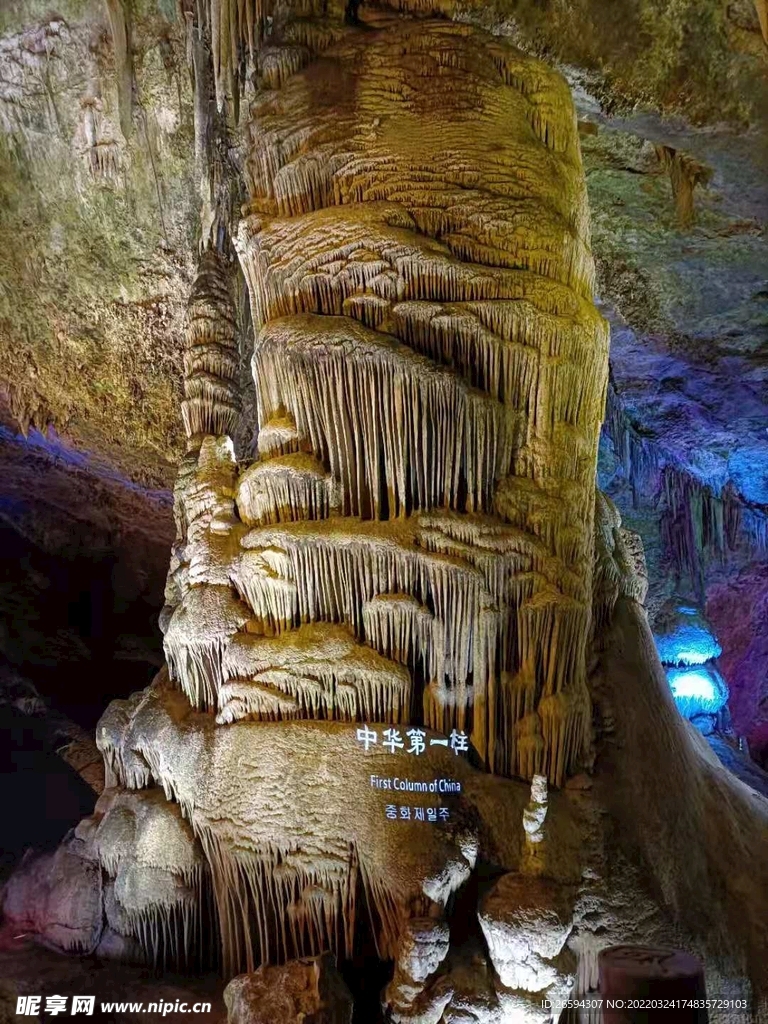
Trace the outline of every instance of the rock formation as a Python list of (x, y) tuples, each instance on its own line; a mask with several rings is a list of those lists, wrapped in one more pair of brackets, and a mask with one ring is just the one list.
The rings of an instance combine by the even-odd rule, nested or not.
[(668, 171), (679, 226), (684, 229), (689, 228), (694, 221), (694, 193), (697, 185), (706, 183), (711, 177), (711, 170), (686, 154), (680, 152), (669, 146), (656, 146), (656, 152), (659, 162)]
[(231, 1024), (273, 1024), (276, 1020), (289, 1024), (351, 1024), (353, 1005), (352, 996), (337, 972), (332, 956), (326, 954), (321, 957), (310, 958), (282, 967), (262, 967), (252, 974), (239, 976), (231, 981), (225, 991), (225, 999), (229, 1011), (228, 1020)]
[[(592, 279), (574, 116), (562, 83), (542, 66), (460, 25), (404, 20), (372, 9), (364, 26), (342, 28), (332, 14), (309, 21), (286, 17), (259, 63), (262, 84), (251, 112), (246, 170), (250, 197), (236, 240), (258, 333), (252, 362), (257, 395), (259, 460), (240, 475), (223, 451), (212, 469), (214, 439), (203, 441), (195, 476), (200, 494), (202, 474), (220, 474), (220, 490), (200, 519), (217, 517), (206, 538), (188, 520), (166, 610), (166, 646), (171, 672), (194, 702), (232, 718), (234, 693), (245, 714), (350, 716), (334, 693), (353, 690), (330, 673), (320, 703), (309, 695), (319, 688), (284, 667), (296, 645), (321, 662), (341, 625), (383, 657), (350, 710), (391, 722), (407, 717), (441, 730), (466, 729), (485, 764), (504, 774), (545, 773), (558, 784), (586, 749), (589, 724), (584, 655), (590, 624), (592, 470), (605, 386), (606, 332), (589, 301)], [(219, 101), (234, 89), (232, 45), (254, 39), (249, 19), (224, 30), (225, 7), (211, 5), (211, 27)], [(208, 372), (199, 416), (213, 419), (226, 384)], [(433, 78), (410, 81), (413, 61), (432, 70), (452, 101), (432, 102)], [(338, 82), (344, 80), (352, 97), (339, 108)], [(201, 432), (186, 416), (189, 437)], [(280, 636), (271, 647), (255, 638)]]
[[(594, 989), (600, 949), (629, 941), (683, 943), (710, 960), (710, 979), (743, 979), (756, 1013), (764, 1010), (765, 898), (746, 879), (744, 850), (763, 851), (768, 805), (724, 772), (677, 714), (641, 608), (649, 584), (642, 546), (594, 483), (607, 385), (607, 325), (593, 305), (593, 267), (576, 117), (564, 81), (546, 66), (474, 27), (413, 4), (282, 4), (202, 0), (187, 12), (195, 74), (198, 154), (228, 151), (227, 130), (237, 139), (247, 197), (237, 226), (227, 218), (236, 190), (207, 167), (201, 251), (188, 309), (182, 413), (187, 442), (173, 498), (176, 529), (161, 618), (167, 666), (147, 690), (111, 704), (96, 729), (107, 782), (95, 810), (52, 856), (26, 862), (5, 893), (5, 914), (63, 946), (190, 968), (218, 959), (227, 978), (247, 970), (227, 992), (232, 1019), (261, 1019), (243, 1006), (271, 983), (289, 1013), (321, 1013), (324, 961), (302, 962), (328, 952), (349, 963), (365, 943), (394, 968), (382, 999), (396, 1024), (557, 1020), (544, 1003)], [(248, 335), (236, 313), (235, 254), (250, 301), (256, 458), (240, 459), (233, 438), (249, 415), (240, 384), (240, 349)], [(731, 836), (739, 872), (733, 881), (716, 855)], [(67, 933), (58, 929), (74, 890), (80, 916)], [(685, 878), (686, 848), (705, 835)], [(718, 823), (713, 791), (728, 808)], [(646, 870), (630, 867), (630, 848)]]

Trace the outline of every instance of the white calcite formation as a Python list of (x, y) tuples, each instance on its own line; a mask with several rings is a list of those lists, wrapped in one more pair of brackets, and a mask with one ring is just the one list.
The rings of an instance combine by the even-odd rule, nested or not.
[(503, 986), (514, 991), (541, 995), (541, 999), (556, 996), (563, 999), (574, 982), (568, 968), (573, 969), (574, 959), (565, 947), (572, 925), (572, 909), (563, 898), (562, 889), (548, 880), (522, 875), (504, 875), (481, 902), (479, 917), (491, 960)]
[(259, 718), (336, 718), (354, 721), (403, 721), (407, 719), (411, 703), (411, 676), (402, 664), (389, 660), (370, 647), (356, 641), (347, 628), (313, 623), (274, 638), (268, 638), (248, 633), (235, 634), (228, 645), (223, 664), (226, 681), (220, 690), (219, 722), (233, 721), (251, 714)]
[[(113, 703), (99, 725), (98, 742), (118, 786), (137, 791), (156, 781), (190, 824), (211, 873), (225, 966), (228, 972), (327, 948), (351, 956), (358, 912), (370, 913), (381, 957), (394, 956), (410, 915), (445, 906), (475, 867), (478, 849), (477, 817), (459, 797), (448, 820), (439, 829), (415, 820), (393, 823), (385, 815), (387, 801), (371, 783), (371, 777), (406, 776), (414, 761), (403, 750), (392, 756), (381, 747), (367, 752), (356, 739), (357, 724), (315, 721), (239, 721), (225, 727), (206, 714), (193, 711), (185, 697), (160, 680), (137, 701)], [(433, 747), (419, 761), (419, 774), (429, 781), (442, 777), (466, 778), (470, 766), (445, 747)], [(428, 792), (408, 795), (408, 803), (437, 807), (439, 799)], [(119, 861), (108, 861), (109, 869), (119, 869)], [(109, 856), (98, 846), (102, 863)]]

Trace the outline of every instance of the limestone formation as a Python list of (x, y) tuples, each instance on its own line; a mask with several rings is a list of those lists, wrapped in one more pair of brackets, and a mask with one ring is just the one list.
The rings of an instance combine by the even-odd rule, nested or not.
[(121, 131), (127, 140), (132, 132), (134, 101), (134, 77), (131, 29), (131, 0), (105, 0), (113, 42), (115, 58), (120, 120)]
[[(232, 432), (236, 407), (232, 321), (221, 282), (221, 258), (206, 252), (191, 301), (184, 417), (193, 447), (176, 488), (178, 537), (167, 595), (165, 647), (171, 674), (196, 707), (215, 709), (222, 723), (241, 718), (348, 717), (419, 721), (441, 731), (466, 730), (484, 763), (501, 774), (545, 774), (559, 785), (587, 749), (589, 717), (585, 662), (591, 615), (593, 467), (606, 380), (606, 329), (590, 302), (592, 275), (575, 118), (561, 80), (537, 63), (459, 24), (403, 20), (371, 7), (365, 29), (341, 26), (332, 10), (309, 21), (281, 16), (257, 62), (263, 77), (249, 120), (246, 178), (251, 193), (236, 240), (258, 334), (254, 352), (259, 459), (240, 471), (214, 436)], [(238, 61), (257, 47), (266, 11), (214, 2), (208, 12), (219, 105), (238, 90)], [(432, 102), (434, 83), (408, 71), (414, 60), (438, 78), (449, 104)], [(338, 666), (321, 667), (340, 643), (351, 651)], [(339, 105), (338, 82), (347, 76), (351, 100)]]
[(447, 922), (438, 918), (427, 917), (410, 921), (401, 938), (393, 978), (385, 993), (385, 1003), (390, 1009), (391, 1017), (395, 1024), (404, 1024), (415, 1019), (439, 1021), (452, 1000), (453, 989), (448, 985), (433, 982), (433, 977), (447, 956), (450, 948), (450, 930)]
[(694, 221), (694, 192), (697, 186), (710, 180), (712, 173), (710, 169), (685, 153), (681, 152), (670, 146), (660, 145), (655, 148), (660, 163), (668, 172), (676, 208), (678, 225), (684, 229), (689, 228)]
[[(237, 721), (223, 728), (211, 716), (191, 710), (187, 699), (160, 681), (136, 703), (113, 704), (99, 727), (99, 744), (119, 786), (141, 790), (154, 779), (181, 809), (201, 844), (212, 875), (226, 970), (232, 973), (241, 963), (251, 970), (259, 963), (304, 956), (324, 947), (350, 956), (358, 912), (370, 913), (380, 954), (392, 956), (412, 908), (436, 903), (442, 906), (469, 876), (477, 857), (477, 830), (471, 814), (450, 813), (444, 827), (427, 829), (416, 820), (393, 827), (386, 814), (386, 802), (370, 780), (392, 775), (392, 754), (366, 752), (356, 739), (356, 723), (298, 721)], [(435, 748), (422, 766), (425, 780), (455, 774), (458, 758), (446, 748)], [(403, 751), (398, 758), (403, 772), (409, 759)], [(428, 796), (418, 792), (419, 802), (426, 806)]]
[(504, 875), (480, 905), (479, 917), (492, 962), (503, 986), (514, 991), (533, 994), (542, 993), (541, 998), (565, 998), (572, 985), (573, 956), (564, 949), (572, 927), (572, 911), (564, 897), (562, 888), (545, 879), (535, 879), (525, 875)]
[[(590, 724), (586, 653), (592, 626), (594, 467), (607, 378), (607, 329), (591, 302), (593, 271), (576, 120), (565, 83), (545, 66), (469, 26), (428, 17), (403, 18), (387, 7), (272, 9), (210, 0), (194, 12), (193, 65), (197, 70), (209, 42), (218, 108), (235, 125), (250, 61), (257, 88), (242, 130), (247, 201), (234, 240), (251, 301), (258, 457), (239, 465), (231, 439), (240, 419), (238, 343), (222, 209), (210, 211), (188, 313), (183, 418), (188, 441), (175, 492), (176, 535), (161, 620), (168, 668), (145, 693), (110, 706), (97, 729), (109, 785), (93, 818), (78, 830), (84, 858), (105, 871), (104, 926), (160, 963), (186, 956), (199, 944), (209, 882), (225, 972), (332, 950), (350, 957), (363, 918), (382, 957), (398, 958), (392, 1000), (404, 1020), (450, 1008), (452, 986), (438, 977), (447, 952), (446, 910), (483, 855), (514, 872), (523, 862), (526, 787), (494, 790), (458, 750), (502, 776), (540, 777), (557, 787), (589, 756)], [(413, 786), (408, 819), (395, 821), (376, 780), (407, 780), (406, 753), (361, 747), (358, 730), (420, 729), (422, 786), (454, 785), (438, 800)], [(565, 809), (547, 837), (547, 872), (572, 879), (576, 833)], [(157, 847), (161, 791), (168, 802), (169, 857)], [(221, 122), (204, 118), (204, 96), (195, 111), (209, 151)]]
[(345, 1024), (351, 1024), (353, 1007), (352, 996), (337, 971), (333, 956), (326, 955), (293, 962), (281, 967), (261, 967), (253, 973), (236, 977), (226, 987), (224, 997), (227, 1005), (229, 1024)]
[(108, 789), (102, 794), (91, 817), (84, 819), (54, 854), (28, 857), (3, 891), (3, 916), (16, 930), (40, 935), (47, 945), (66, 952), (94, 953), (106, 959), (147, 960), (159, 967), (196, 968), (209, 964), (215, 929), (205, 860), (188, 824), (180, 816), (178, 805), (166, 800), (161, 790), (152, 788), (135, 791)]
[(224, 257), (213, 249), (207, 249), (202, 254), (189, 302), (184, 363), (185, 375), (182, 415), (188, 439), (200, 439), (206, 435), (216, 436), (234, 433), (239, 413), (238, 358), (234, 310)]
[(76, 839), (63, 844), (52, 854), (35, 855), (30, 851), (2, 891), (2, 908), (4, 921), (11, 924), (17, 934), (29, 933), (39, 936), (43, 943), (71, 953), (94, 953), (99, 943), (102, 932), (102, 880), (99, 865), (83, 856), (83, 843)]
[[(349, 1021), (349, 999), (326, 996), (327, 952), (351, 963), (365, 947), (395, 966), (382, 998), (395, 1024), (484, 1024), (557, 1019), (542, 1003), (593, 988), (599, 951), (618, 937), (660, 931), (709, 953), (712, 943), (683, 904), (695, 889), (670, 878), (669, 840), (650, 806), (652, 844), (640, 837), (653, 881), (622, 886), (629, 874), (605, 815), (604, 774), (590, 786), (597, 745), (620, 733), (634, 758), (641, 738), (690, 782), (699, 803), (684, 807), (679, 782), (646, 772), (644, 795), (631, 771), (619, 772), (634, 812), (651, 793), (670, 807), (688, 843), (706, 821), (705, 779), (733, 798), (730, 814), (759, 850), (761, 819), (695, 750), (682, 720), (663, 720), (668, 752), (648, 733), (647, 692), (624, 678), (624, 660), (639, 647), (652, 684), (658, 663), (637, 620), (648, 582), (641, 545), (595, 486), (597, 447), (607, 388), (607, 327), (592, 303), (593, 268), (576, 118), (564, 81), (546, 66), (474, 27), (416, 3), (267, 5), (249, 0), (200, 0), (188, 14), (199, 160), (217, 153), (204, 203), (203, 244), (189, 303), (182, 414), (188, 442), (173, 497), (176, 529), (161, 620), (167, 666), (146, 691), (110, 705), (97, 727), (107, 784), (95, 811), (57, 855), (76, 857), (72, 877), (94, 887), (73, 947), (140, 953), (156, 965), (220, 963), (227, 979), (230, 1020)], [(229, 255), (237, 256), (250, 300), (254, 416), (241, 401), (239, 373), (247, 325), (237, 324)], [(761, 989), (764, 909), (758, 901), (733, 956)], [(706, 917), (723, 945), (750, 895), (718, 875), (719, 900)], [(247, 193), (239, 226), (226, 218), (234, 192), (217, 178), (225, 160), (241, 167)], [(628, 642), (601, 666), (594, 655), (610, 629), (627, 629)], [(611, 666), (619, 668), (636, 721), (616, 705)], [(54, 900), (29, 921), (41, 934), (59, 919)], [(241, 419), (254, 438), (255, 458), (238, 460)], [(714, 867), (704, 855), (694, 863), (699, 886)], [(589, 683), (595, 685), (601, 717), (595, 731)], [(19, 921), (27, 904), (10, 889)]]
[[(597, 646), (598, 662), (593, 685), (599, 728), (604, 737), (597, 775), (598, 796), (621, 832), (622, 853), (650, 875), (675, 926), (672, 937), (639, 932), (638, 944), (677, 947), (683, 940), (688, 950), (701, 956), (708, 968), (707, 988), (721, 991), (738, 979), (735, 989), (741, 996), (750, 993), (748, 1020), (764, 1020), (768, 982), (764, 961), (767, 881), (762, 870), (768, 811), (768, 802), (724, 768), (698, 732), (685, 722), (676, 708), (642, 607), (632, 597), (631, 579), (616, 564), (616, 576), (623, 578), (607, 628), (601, 634)], [(604, 931), (602, 947), (627, 943), (626, 935), (610, 941)], [(589, 956), (593, 978), (597, 967), (593, 952)], [(631, 911), (640, 922), (644, 916), (635, 905)]]

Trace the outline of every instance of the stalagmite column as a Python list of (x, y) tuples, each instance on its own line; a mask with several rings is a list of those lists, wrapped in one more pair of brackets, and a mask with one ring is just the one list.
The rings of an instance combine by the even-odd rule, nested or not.
[[(229, 160), (236, 141), (249, 195), (235, 239), (254, 318), (258, 456), (249, 466), (238, 463), (231, 438), (240, 417), (237, 332), (225, 261), (232, 190), (212, 188), (203, 219), (204, 248), (190, 299), (182, 413), (189, 444), (175, 486), (176, 531), (162, 617), (167, 668), (144, 693), (110, 705), (96, 732), (108, 773), (102, 814), (83, 828), (84, 857), (104, 866), (122, 893), (134, 854), (119, 829), (168, 803), (167, 821), (184, 820), (185, 871), (167, 874), (159, 829), (150, 835), (145, 864), (163, 869), (158, 895), (122, 903), (113, 928), (158, 959), (187, 946), (207, 917), (210, 891), (225, 974), (328, 949), (350, 959), (365, 928), (381, 958), (399, 962), (392, 996), (400, 1014), (441, 1009), (449, 990), (426, 984), (446, 957), (451, 906), (489, 840), (480, 807), (467, 791), (477, 777), (506, 791), (484, 816), (503, 821), (520, 787), (477, 770), (478, 760), (496, 774), (535, 779), (533, 817), (540, 818), (547, 782), (557, 788), (587, 750), (591, 718), (584, 661), (591, 630), (595, 466), (607, 377), (607, 328), (592, 306), (592, 263), (576, 123), (566, 84), (548, 68), (469, 26), (379, 6), (301, 3), (268, 10), (250, 1), (201, 0), (191, 15), (199, 109), (219, 105), (211, 147)], [(559, 960), (570, 929), (569, 908), (556, 912), (536, 970), (523, 973), (499, 951), (498, 964), (529, 996), (567, 984), (570, 968)], [(255, 69), (256, 94), (238, 127), (237, 94), (246, 68)], [(514, 878), (523, 856), (513, 842), (501, 865)], [(548, 878), (538, 885), (535, 908), (547, 917), (544, 895), (559, 884)], [(210, 94), (199, 64), (210, 46)]]
[[(269, 45), (258, 53), (259, 85), (248, 123), (246, 173), (250, 199), (236, 240), (258, 331), (252, 367), (258, 396), (260, 461), (250, 471), (241, 514), (251, 526), (236, 582), (246, 601), (281, 635), (307, 621), (346, 624), (359, 639), (407, 666), (414, 679), (410, 718), (445, 732), (463, 728), (491, 770), (528, 777), (540, 772), (558, 786), (586, 747), (589, 720), (584, 651), (590, 628), (592, 533), (596, 448), (606, 386), (607, 330), (592, 306), (592, 266), (575, 117), (566, 85), (549, 69), (463, 24), (403, 16), (367, 3), (356, 9), (356, 25), (331, 6), (275, 9)], [(228, 76), (230, 43), (217, 56), (220, 75)], [(271, 573), (259, 567), (270, 551)]]

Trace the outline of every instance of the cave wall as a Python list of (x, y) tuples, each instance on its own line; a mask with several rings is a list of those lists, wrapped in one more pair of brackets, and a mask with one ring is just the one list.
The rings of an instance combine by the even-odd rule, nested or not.
[(177, 409), (181, 385), (181, 340), (198, 208), (194, 175), (192, 96), (186, 62), (185, 27), (173, 4), (132, 3), (130, 92), (134, 116), (129, 125), (121, 121), (116, 60), (107, 6), (100, 2), (63, 2), (54, 13), (44, 4), (28, 0), (3, 6), (0, 18), (0, 385), (18, 429), (54, 427), (81, 450), (95, 452), (133, 479), (151, 486), (169, 486), (182, 441)]

